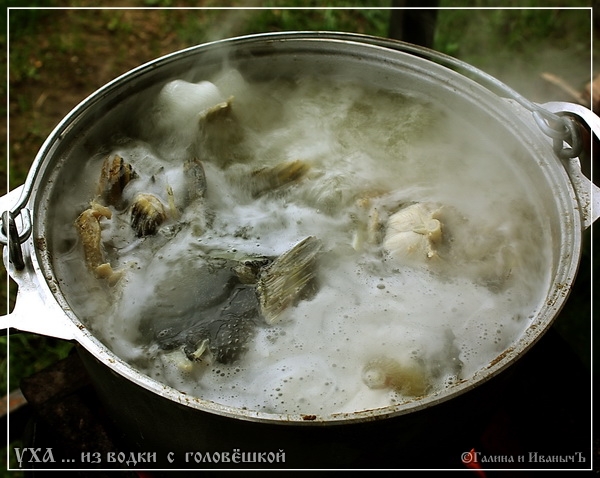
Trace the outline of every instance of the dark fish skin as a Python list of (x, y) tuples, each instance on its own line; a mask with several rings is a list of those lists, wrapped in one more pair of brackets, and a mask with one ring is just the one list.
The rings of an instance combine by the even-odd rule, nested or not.
[(260, 307), (254, 286), (250, 284), (242, 284), (235, 271), (235, 267), (238, 263), (234, 261), (215, 259), (199, 266), (188, 268), (182, 271), (173, 271), (173, 275), (182, 275), (184, 280), (176, 280), (172, 277), (165, 278), (164, 284), (156, 294), (156, 300), (146, 306), (140, 325), (141, 335), (145, 341), (157, 344), (163, 351), (182, 347), (190, 360), (194, 359), (193, 354), (204, 340), (209, 339), (209, 348), (214, 358), (221, 363), (230, 363), (238, 358), (258, 323)]
[(163, 350), (171, 350), (182, 346), (187, 357), (191, 360), (196, 360), (194, 354), (200, 345), (208, 338), (209, 349), (214, 359), (219, 363), (228, 364), (234, 362), (240, 358), (246, 350), (247, 343), (254, 336), (256, 329), (260, 324), (260, 307), (254, 287), (240, 284), (233, 288), (225, 303), (199, 312), (183, 321), (175, 320), (168, 328), (157, 331), (155, 339)]
[(163, 286), (156, 292), (154, 303), (148, 304), (140, 325), (141, 334), (149, 343), (158, 345), (160, 349), (167, 351), (182, 348), (189, 360), (199, 360), (208, 348), (213, 359), (222, 364), (233, 363), (243, 355), (258, 328), (272, 325), (278, 318), (284, 308), (291, 307), (299, 300), (306, 299), (314, 289), (315, 258), (321, 247), (321, 242), (312, 236), (304, 240), (276, 259), (254, 258), (245, 261), (208, 257), (204, 263), (195, 266), (188, 263), (186, 270), (172, 270), (173, 277), (166, 277)]

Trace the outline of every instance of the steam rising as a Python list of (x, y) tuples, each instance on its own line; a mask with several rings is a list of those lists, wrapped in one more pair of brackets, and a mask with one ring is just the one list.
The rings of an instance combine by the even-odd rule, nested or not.
[[(464, 135), (474, 127), (466, 119), (422, 99), (354, 84), (307, 76), (298, 80), (249, 83), (236, 70), (228, 70), (196, 84), (177, 79), (164, 85), (137, 136), (106, 145), (131, 164), (138, 175), (122, 192), (127, 202), (137, 194), (151, 192), (168, 205), (168, 190), (173, 190), (172, 212), (154, 236), (138, 238), (128, 223), (128, 211), (113, 210), (113, 219), (101, 222), (103, 239), (112, 268), (124, 272), (119, 284), (110, 288), (83, 270), (81, 250), (71, 223), (60, 226), (66, 244), (56, 258), (58, 272), (66, 277), (78, 276), (77, 284), (67, 279), (70, 302), (81, 318), (118, 355), (152, 377), (185, 392), (223, 404), (274, 413), (338, 413), (383, 407), (437, 392), (473, 375), (513, 343), (528, 325), (548, 287), (549, 237), (515, 162), (502, 147), (483, 135)], [(278, 324), (259, 323), (253, 330), (244, 355), (232, 364), (221, 364), (205, 356), (205, 343), (198, 344), (197, 361), (191, 361), (181, 349), (161, 350), (143, 329), (149, 319), (168, 325), (169, 317), (191, 316), (199, 309), (210, 285), (199, 273), (215, 256), (235, 261), (259, 257), (277, 258), (308, 236), (316, 236), (324, 243), (318, 262), (318, 286), (315, 294), (288, 308)], [(394, 216), (416, 204), (435, 205), (424, 222), (436, 235), (424, 245), (422, 254), (397, 236), (386, 249), (383, 238), (397, 225), (425, 235), (430, 230)], [(251, 179), (260, 171), (296, 161), (306, 166), (302, 176), (257, 195)], [(187, 178), (181, 167), (193, 157), (203, 162), (207, 188), (202, 198), (183, 201)], [(207, 110), (233, 97), (230, 115), (218, 131), (203, 123)], [(93, 199), (95, 188), (65, 196), (64, 204), (83, 205)], [(98, 154), (87, 169), (94, 178), (103, 160)]]

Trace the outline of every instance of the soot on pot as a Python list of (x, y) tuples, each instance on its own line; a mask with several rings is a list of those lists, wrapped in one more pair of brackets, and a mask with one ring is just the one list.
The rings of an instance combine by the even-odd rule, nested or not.
[[(467, 118), (417, 97), (342, 81), (307, 76), (302, 79), (249, 83), (234, 69), (200, 82), (174, 80), (164, 85), (139, 122), (136, 137), (107, 138), (107, 143), (86, 165), (85, 174), (98, 179), (105, 158), (118, 156), (135, 171), (135, 177), (123, 185), (120, 204), (101, 204), (112, 212), (98, 216), (98, 246), (116, 277), (108, 282), (86, 268), (82, 240), (73, 224), (77, 216), (98, 198), (94, 180), (82, 191), (67, 191), (61, 201), (72, 210), (71, 222), (58, 225), (65, 245), (55, 256), (56, 268), (73, 309), (87, 326), (117, 355), (150, 376), (183, 392), (226, 405), (272, 413), (331, 414), (384, 407), (442, 390), (476, 373), (509, 347), (531, 323), (549, 286), (550, 239), (534, 199), (514, 162), (492, 138), (476, 133)], [(163, 206), (156, 227), (140, 232), (131, 227), (132, 216), (157, 214), (153, 204), (138, 203), (140, 194), (152, 194)]]

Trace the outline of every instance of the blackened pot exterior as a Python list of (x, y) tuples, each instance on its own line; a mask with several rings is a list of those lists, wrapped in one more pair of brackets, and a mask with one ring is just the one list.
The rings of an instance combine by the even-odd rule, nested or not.
[[(463, 449), (454, 448), (468, 441), (463, 438), (480, 435), (502, 398), (502, 391), (512, 375), (511, 369), (452, 400), (392, 418), (374, 416), (362, 420), (333, 425), (326, 422), (313, 421), (315, 417), (307, 415), (303, 424), (283, 419), (277, 421), (265, 422), (229, 417), (199, 410), (191, 411), (189, 406), (174, 402), (126, 380), (95, 359), (83, 347), (77, 347), (78, 352), (92, 380), (94, 387), (116, 428), (123, 433), (122, 452), (124, 458), (140, 456), (154, 461), (149, 468), (160, 469), (358, 469), (366, 468), (385, 469), (434, 467), (437, 457), (431, 455), (431, 461), (423, 462), (428, 450), (444, 450), (458, 462)], [(146, 467), (146, 463), (136, 463), (137, 467)]]

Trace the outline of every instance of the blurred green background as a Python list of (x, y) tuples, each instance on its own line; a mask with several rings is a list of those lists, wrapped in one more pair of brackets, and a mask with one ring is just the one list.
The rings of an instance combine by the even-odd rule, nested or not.
[[(104, 7), (144, 7), (140, 9), (89, 9), (75, 8), (98, 6), (88, 1), (37, 0), (26, 2), (31, 9), (3, 10), (8, 31), (1, 36), (4, 73), (9, 81), (2, 92), (4, 115), (10, 121), (0, 123), (4, 129), (0, 136), (8, 158), (0, 166), (3, 193), (23, 183), (36, 152), (58, 122), (85, 97), (122, 73), (165, 54), (207, 41), (252, 33), (292, 30), (334, 30), (389, 36), (391, 1), (376, 0), (362, 1), (360, 8), (346, 1), (330, 1), (325, 9), (315, 1), (228, 2), (169, 0), (105, 1)], [(461, 59), (493, 75), (533, 101), (590, 101), (585, 96), (586, 86), (596, 73), (592, 55), (592, 18), (590, 1), (572, 0), (568, 2), (534, 0), (494, 2), (483, 0), (458, 1), (440, 0), (432, 48)], [(44, 368), (65, 356), (72, 347), (70, 343), (30, 334), (18, 334), (1, 338), (2, 395), (18, 387), (20, 379)], [(590, 329), (591, 307), (591, 245), (588, 231), (585, 240), (584, 263), (578, 279), (582, 293), (574, 294), (556, 326), (579, 353), (584, 363), (591, 367)], [(16, 290), (3, 271), (1, 297), (9, 309), (13, 308)], [(23, 2), (7, 1), (7, 7), (23, 6)], [(231, 7), (208, 10), (196, 7)]]

